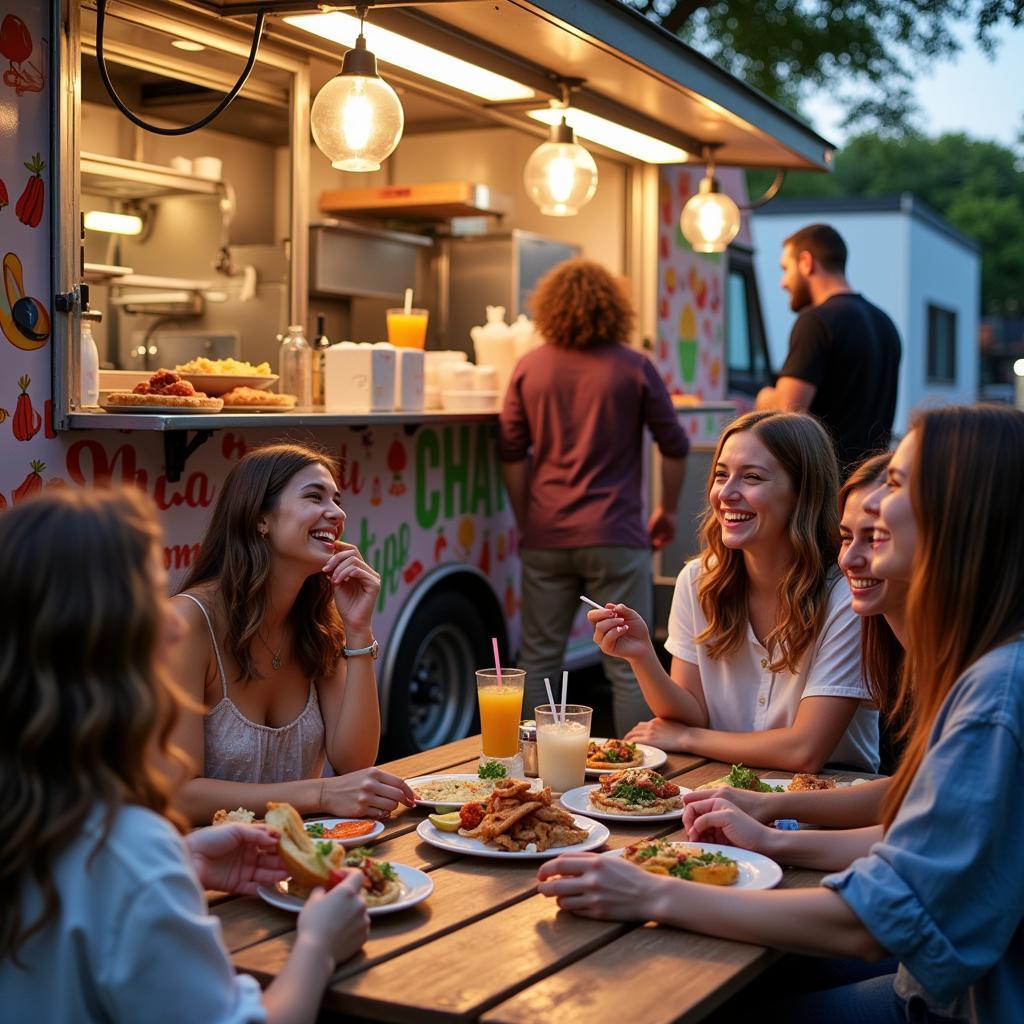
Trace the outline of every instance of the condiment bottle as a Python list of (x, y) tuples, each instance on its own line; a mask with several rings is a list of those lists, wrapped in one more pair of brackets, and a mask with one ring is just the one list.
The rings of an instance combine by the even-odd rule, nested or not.
[(294, 394), (297, 398), (299, 407), (310, 407), (313, 401), (312, 384), (312, 350), (304, 336), (302, 325), (290, 325), (280, 348), (279, 361), (280, 389), (282, 394)]
[(312, 384), (313, 404), (322, 407), (325, 403), (325, 352), (331, 345), (330, 339), (326, 335), (325, 330), (326, 318), (324, 314), (317, 314), (317, 335), (313, 344), (312, 357)]
[(97, 346), (92, 333), (92, 323), (102, 321), (102, 312), (90, 309), (88, 286), (83, 285), (81, 297), (82, 307), (80, 319), (79, 376), (79, 405), (83, 407), (92, 407), (98, 405), (99, 391), (99, 358)]
[(523, 720), (519, 727), (520, 752), (522, 759), (524, 775), (529, 778), (538, 778), (537, 742), (536, 725), (535, 720)]

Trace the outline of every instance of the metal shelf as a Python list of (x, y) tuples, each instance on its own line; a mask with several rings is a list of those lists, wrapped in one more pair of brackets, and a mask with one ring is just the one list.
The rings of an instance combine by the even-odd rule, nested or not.
[(217, 196), (224, 190), (221, 182), (179, 173), (168, 167), (143, 163), (97, 154), (81, 153), (80, 161), (81, 193), (128, 201), (183, 195), (196, 195)]

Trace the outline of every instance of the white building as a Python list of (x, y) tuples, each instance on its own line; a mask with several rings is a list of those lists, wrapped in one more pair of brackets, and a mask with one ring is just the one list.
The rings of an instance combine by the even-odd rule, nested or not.
[(978, 340), (981, 247), (909, 193), (889, 198), (774, 200), (751, 217), (755, 252), (755, 267), (773, 369), (777, 372), (784, 362), (795, 314), (789, 308), (789, 294), (781, 289), (779, 260), (784, 239), (807, 224), (825, 222), (840, 232), (849, 250), (847, 275), (853, 287), (892, 317), (904, 342), (894, 432), (904, 433), (911, 412), (917, 405), (976, 402), (978, 390)]

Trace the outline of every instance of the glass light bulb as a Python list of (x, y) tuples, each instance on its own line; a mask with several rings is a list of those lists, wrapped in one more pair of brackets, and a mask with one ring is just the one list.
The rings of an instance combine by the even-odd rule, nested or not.
[(558, 142), (546, 142), (533, 151), (524, 168), (524, 185), (529, 196), (543, 214), (553, 216), (573, 216), (590, 200), (596, 192), (598, 177), (597, 167), (590, 153), (578, 143)]
[(707, 253), (722, 252), (737, 235), (740, 227), (740, 212), (734, 201), (722, 192), (702, 191), (688, 200), (683, 209), (680, 220), (680, 230), (695, 251)]
[(382, 78), (340, 73), (323, 86), (313, 102), (310, 115), (310, 126), (316, 146), (332, 161), (332, 166), (340, 170), (366, 172), (378, 170), (382, 161), (393, 152), (401, 138), (404, 127), (404, 112), (397, 94)]

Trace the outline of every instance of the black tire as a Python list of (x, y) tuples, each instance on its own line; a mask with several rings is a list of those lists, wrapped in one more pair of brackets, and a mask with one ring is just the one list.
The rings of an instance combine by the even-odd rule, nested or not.
[(488, 637), (492, 634), (477, 608), (468, 597), (452, 590), (427, 596), (414, 613), (401, 639), (390, 689), (386, 733), (383, 746), (390, 758), (433, 748), (471, 734), (477, 718), (475, 669), (494, 663)]

